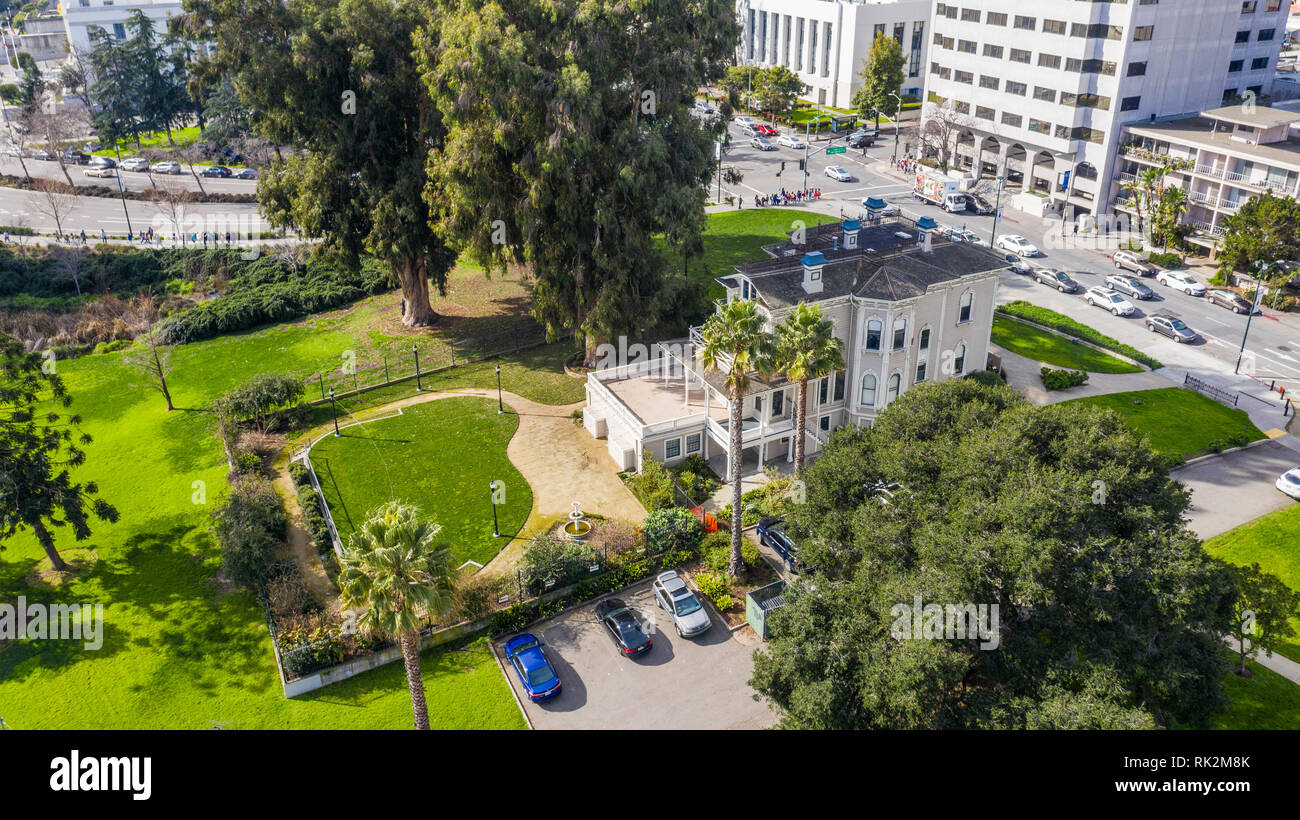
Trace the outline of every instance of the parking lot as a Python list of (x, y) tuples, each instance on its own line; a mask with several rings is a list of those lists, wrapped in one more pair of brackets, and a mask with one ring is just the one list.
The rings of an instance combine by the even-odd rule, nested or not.
[(1298, 503), (1275, 488), (1274, 484), (1280, 474), (1300, 464), (1300, 454), (1276, 441), (1221, 455), (1174, 470), (1171, 475), (1186, 485), (1192, 493), (1192, 505), (1187, 514), (1191, 529), (1203, 539), (1210, 538), (1268, 513)]
[(535, 704), (528, 699), (502, 650), (504, 640), (496, 643), (510, 682), (535, 729), (758, 729), (773, 725), (776, 716), (766, 703), (754, 701), (748, 681), (751, 674), (753, 646), (742, 644), (712, 612), (713, 627), (693, 640), (678, 637), (666, 613), (655, 606), (648, 581), (615, 595), (638, 612), (640, 619), (657, 621), (652, 649), (636, 660), (623, 657), (594, 615), (596, 600), (531, 628), (532, 633), (542, 639), (545, 651), (563, 685), (563, 692), (551, 701)]

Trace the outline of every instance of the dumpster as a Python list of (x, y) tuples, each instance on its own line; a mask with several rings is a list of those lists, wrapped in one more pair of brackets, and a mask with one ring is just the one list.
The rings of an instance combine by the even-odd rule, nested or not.
[(768, 615), (781, 607), (785, 605), (784, 591), (788, 582), (780, 580), (773, 583), (753, 590), (746, 595), (746, 621), (763, 640), (767, 640), (769, 636), (767, 621)]

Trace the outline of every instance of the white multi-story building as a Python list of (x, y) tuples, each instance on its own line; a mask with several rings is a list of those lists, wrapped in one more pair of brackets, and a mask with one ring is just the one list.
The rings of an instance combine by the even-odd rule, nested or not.
[(156, 30), (161, 33), (166, 31), (168, 18), (183, 12), (181, 0), (62, 0), (59, 7), (64, 19), (67, 39), (74, 50), (84, 53), (92, 48), (88, 30), (95, 26), (104, 29), (107, 34), (119, 38), (127, 36), (125, 24), (132, 11), (139, 10), (154, 23)]
[(927, 99), (942, 105), (951, 100), (955, 163), (984, 175), (1006, 175), (1009, 188), (1037, 191), (1076, 214), (1108, 214), (1112, 206), (1117, 148), (1124, 124), (1196, 113), (1269, 93), (1289, 9), (1281, 0), (1137, 0), (1087, 3), (1082, 0), (968, 0), (935, 3), (926, 88)]
[(771, 66), (784, 65), (799, 76), (809, 87), (808, 98), (816, 104), (847, 108), (861, 84), (861, 71), (875, 37), (881, 33), (893, 37), (900, 43), (905, 62), (905, 79), (899, 91), (919, 98), (923, 92), (927, 42), (927, 27), (931, 12), (931, 0), (737, 0), (738, 15), (744, 31), (738, 62), (745, 65)]
[[(726, 301), (754, 300), (770, 331), (799, 303), (816, 303), (834, 324), (834, 333), (843, 345), (845, 369), (808, 383), (805, 452), (815, 454), (831, 431), (845, 425), (871, 425), (879, 412), (915, 384), (961, 377), (986, 367), (998, 276), (1006, 264), (1002, 256), (966, 242), (950, 242), (938, 236), (934, 220), (873, 217), (807, 228), (801, 242), (787, 241), (764, 248), (770, 258), (739, 265), (735, 274), (717, 279), (726, 288)], [(693, 455), (714, 460), (718, 474), (726, 474), (730, 402), (718, 371), (705, 368), (696, 354), (702, 340), (700, 328), (692, 328), (689, 339), (655, 345), (650, 357), (594, 370), (588, 377), (584, 425), (596, 438), (605, 439), (610, 454), (623, 470), (641, 470), (643, 451), (668, 464)], [(780, 378), (756, 377), (742, 399), (742, 456), (751, 465), (792, 459), (797, 385)]]

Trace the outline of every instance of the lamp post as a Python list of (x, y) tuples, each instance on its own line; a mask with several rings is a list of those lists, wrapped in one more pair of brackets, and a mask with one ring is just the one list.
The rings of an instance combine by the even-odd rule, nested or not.
[(895, 92), (891, 92), (889, 96), (894, 97), (898, 102), (894, 118), (895, 130), (895, 143), (893, 155), (893, 160), (897, 162), (897, 157), (899, 145), (899, 118), (901, 115), (901, 107), (902, 105), (901, 96)]
[(337, 413), (334, 388), (330, 388), (329, 393), (329, 398), (331, 402), (331, 406), (334, 426), (334, 436), (339, 438), (340, 434), (337, 419)]
[(415, 365), (415, 372), (417, 384), (417, 392), (422, 390), (420, 379), (420, 371), (418, 351), (418, 347), (413, 343), (412, 349)]
[(500, 537), (498, 518), (496, 508), (497, 504), (495, 498), (495, 481), (491, 481), (489, 484), (490, 496), (493, 514), (493, 518), (494, 528), (493, 537)]
[(815, 121), (819, 123), (823, 119), (825, 115), (818, 115), (817, 117), (806, 121), (805, 150), (803, 165), (803, 182), (802, 189), (806, 191), (808, 187), (807, 183), (808, 179), (809, 150), (810, 140), (810, 127), (812, 122)]
[(995, 208), (990, 247), (994, 247), (992, 243), (996, 242), (996, 230), (1000, 213), (1000, 198), (1006, 178), (1004, 174), (996, 177), (998, 185), (995, 203)]
[(499, 363), (495, 365), (495, 369), (498, 385), (498, 414), (503, 414), (502, 392), (501, 383), (501, 368)]
[(1261, 303), (1263, 294), (1263, 274), (1265, 269), (1271, 265), (1278, 265), (1282, 262), (1268, 263), (1261, 261), (1256, 263), (1258, 270), (1255, 294), (1251, 309), (1248, 314), (1238, 358), (1234, 370), (1234, 374), (1238, 374), (1244, 353), (1252, 318)]

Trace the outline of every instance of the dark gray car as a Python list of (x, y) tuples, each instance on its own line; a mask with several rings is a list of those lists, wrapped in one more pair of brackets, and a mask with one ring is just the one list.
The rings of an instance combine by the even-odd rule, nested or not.
[(1198, 334), (1185, 324), (1179, 317), (1167, 312), (1160, 312), (1148, 316), (1145, 322), (1147, 329), (1154, 333), (1159, 333), (1168, 337), (1179, 343), (1190, 343), (1200, 338)]
[(1108, 287), (1132, 297), (1144, 300), (1154, 298), (1154, 292), (1138, 279), (1129, 275), (1115, 274), (1106, 277), (1105, 282)]
[(1055, 288), (1062, 293), (1074, 293), (1080, 290), (1082, 286), (1063, 271), (1050, 268), (1036, 268), (1033, 273), (1034, 278), (1039, 282)]

